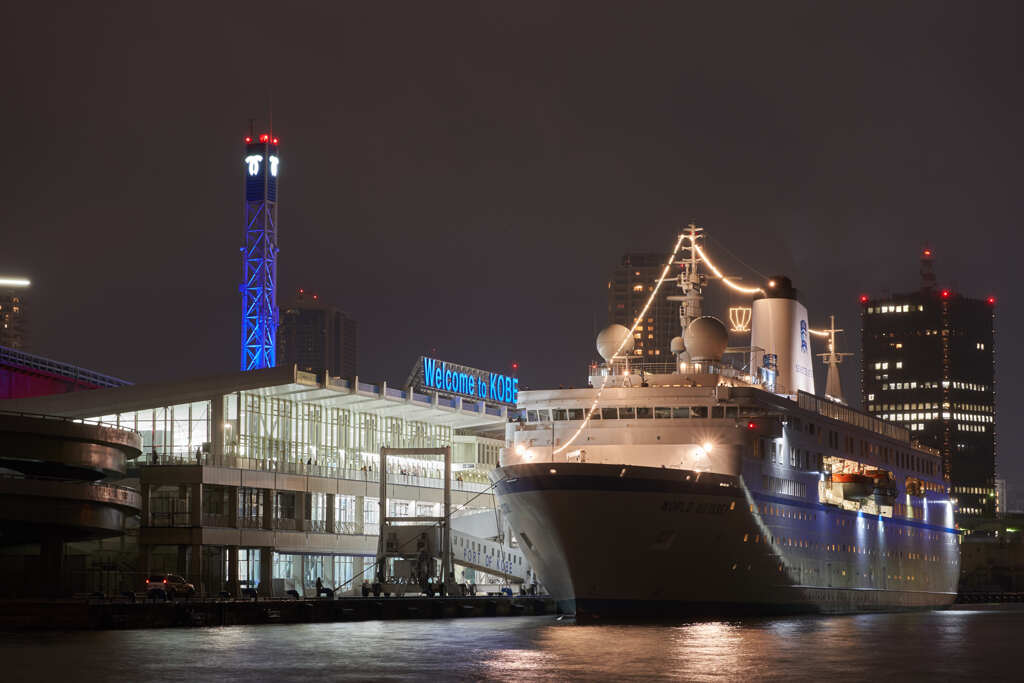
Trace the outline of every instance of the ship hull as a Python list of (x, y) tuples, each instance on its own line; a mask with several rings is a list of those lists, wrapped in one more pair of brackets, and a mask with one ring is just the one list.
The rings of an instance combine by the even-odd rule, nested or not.
[[(919, 548), (936, 534), (932, 530), (905, 536), (893, 521), (871, 530), (871, 522), (856, 522), (857, 515), (797, 501), (782, 501), (748, 488), (741, 477), (658, 468), (598, 464), (560, 463), (507, 465), (493, 471), (499, 502), (541, 582), (565, 609), (580, 616), (639, 617), (720, 614), (829, 613), (938, 608), (949, 605), (955, 597), (958, 550), (936, 553), (934, 548)], [(910, 565), (901, 558), (919, 555), (943, 559)]]

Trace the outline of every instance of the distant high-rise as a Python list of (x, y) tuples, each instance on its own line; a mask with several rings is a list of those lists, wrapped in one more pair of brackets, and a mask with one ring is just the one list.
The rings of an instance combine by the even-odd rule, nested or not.
[[(642, 309), (665, 265), (665, 256), (661, 254), (630, 253), (624, 255), (608, 283), (608, 323), (631, 327)], [(670, 353), (670, 343), (673, 338), (681, 335), (678, 304), (674, 304), (659, 294), (634, 333), (634, 355), (643, 357), (648, 360), (658, 359), (670, 362), (674, 360)], [(663, 285), (662, 292), (669, 292)]]
[(0, 277), (0, 345), (13, 349), (24, 350), (28, 344), (28, 332), (25, 294), (30, 284), (29, 280), (21, 278), (5, 277)]
[(911, 437), (940, 451), (961, 516), (993, 516), (995, 509), (994, 297), (973, 299), (949, 288), (936, 287), (932, 266), (932, 250), (924, 249), (921, 258), (921, 286), (918, 291), (876, 299), (862, 295), (862, 355), (861, 382), (865, 409), (877, 417), (898, 423), (911, 430)]
[(357, 323), (335, 307), (322, 303), (316, 294), (306, 295), (305, 290), (299, 290), (297, 298), (282, 310), (281, 322), (277, 332), (277, 361), (279, 365), (296, 364), (300, 370), (325, 375), (352, 378), (357, 374)]

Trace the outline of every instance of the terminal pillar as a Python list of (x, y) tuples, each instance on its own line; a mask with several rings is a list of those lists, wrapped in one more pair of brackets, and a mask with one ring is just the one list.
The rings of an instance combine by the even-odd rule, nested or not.
[(189, 500), (190, 526), (197, 528), (202, 526), (202, 510), (203, 506), (202, 495), (202, 483), (194, 483), (189, 485)]
[(141, 503), (142, 507), (141, 512), (141, 527), (147, 527), (151, 526), (151, 497), (152, 485), (144, 482), (140, 487)]
[(271, 489), (263, 489), (263, 528), (267, 530), (273, 530), (274, 526), (274, 506), (275, 490)]
[(353, 579), (348, 587), (354, 590), (356, 595), (361, 595), (361, 586), (364, 579), (372, 578), (372, 571), (369, 577), (365, 572), (366, 566), (364, 556), (355, 556), (353, 559)]
[(232, 487), (228, 489), (227, 503), (228, 509), (228, 526), (231, 528), (238, 528), (238, 491), (237, 487)]
[(196, 587), (197, 592), (201, 595), (206, 592), (203, 585), (202, 562), (202, 545), (198, 544), (192, 544), (189, 548), (189, 579)]
[(239, 550), (239, 546), (227, 546), (228, 560), (228, 566), (227, 589), (230, 595), (234, 598), (240, 597), (240, 589), (238, 576)]
[(223, 396), (214, 396), (211, 400), (212, 453), (213, 462), (219, 466), (225, 465), (225, 416), (224, 405), (225, 401)]
[(337, 533), (336, 529), (335, 500), (335, 494), (326, 494), (326, 533)]
[(355, 496), (355, 503), (354, 517), (355, 527), (355, 534), (364, 535), (364, 514), (365, 496)]
[(272, 548), (260, 548), (260, 574), (259, 593), (261, 596), (268, 597), (272, 596), (273, 592), (272, 578), (273, 574), (272, 553)]

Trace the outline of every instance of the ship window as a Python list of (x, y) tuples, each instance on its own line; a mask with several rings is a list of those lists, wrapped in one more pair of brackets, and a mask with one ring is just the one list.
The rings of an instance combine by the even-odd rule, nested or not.
[(618, 408), (620, 419), (636, 419), (636, 413), (635, 408), (631, 407)]
[(672, 409), (668, 407), (655, 407), (654, 412), (655, 418), (660, 419), (672, 418)]
[(639, 419), (649, 419), (653, 418), (652, 408), (648, 407), (636, 407), (636, 417)]
[(676, 407), (672, 409), (674, 418), (689, 418), (690, 412), (688, 407)]
[(724, 406), (712, 406), (711, 409), (711, 417), (715, 419), (720, 419), (724, 417)]
[(538, 411), (534, 410), (528, 410), (528, 422), (539, 422)]
[(738, 407), (734, 406), (725, 406), (725, 417), (728, 418), (733, 418), (733, 419), (738, 417)]
[(600, 411), (603, 419), (617, 419), (617, 408), (602, 408)]
[(708, 418), (708, 406), (691, 406), (691, 417), (696, 418)]
[(552, 409), (551, 413), (553, 420), (559, 421), (563, 421), (567, 419), (565, 409)]
[(584, 420), (584, 409), (568, 409), (568, 420)]

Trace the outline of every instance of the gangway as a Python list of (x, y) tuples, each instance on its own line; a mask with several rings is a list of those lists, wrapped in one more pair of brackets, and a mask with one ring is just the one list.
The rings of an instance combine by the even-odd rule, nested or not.
[[(378, 543), (376, 579), (391, 594), (433, 592), (436, 588), (443, 598), (450, 593), (454, 580), (454, 563), (490, 574), (510, 582), (525, 583), (529, 581), (530, 567), (523, 553), (503, 540), (508, 537), (495, 525), (495, 537), (487, 538), (452, 529), (451, 504), (451, 447), (433, 448), (395, 448), (383, 447), (380, 452), (379, 470), (380, 474), (379, 500), (381, 527)], [(391, 456), (435, 455), (444, 457), (444, 482), (442, 516), (388, 517), (387, 485), (388, 481), (387, 458)], [(441, 567), (439, 579), (436, 562), (439, 558)]]
[[(451, 448), (396, 448), (382, 447), (380, 451), (379, 480), (380, 531), (376, 567), (377, 583), (388, 585), (388, 592), (432, 592), (436, 577), (435, 559), (441, 559), (441, 578), (439, 582), (440, 597), (446, 597), (454, 580), (451, 552)], [(444, 480), (442, 516), (390, 517), (387, 513), (387, 484), (388, 480), (387, 459), (390, 455), (399, 456), (432, 455), (444, 457)]]

